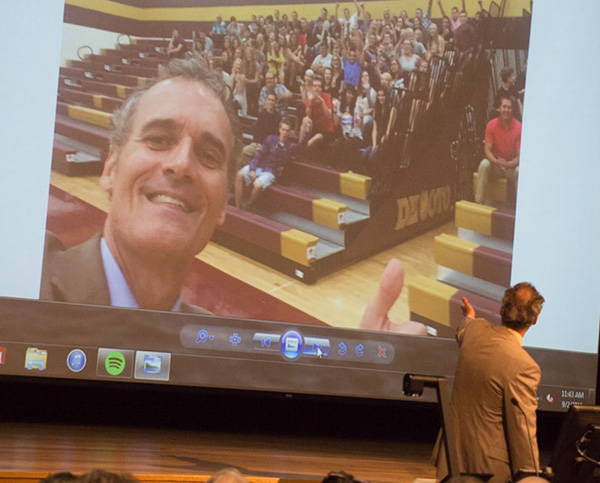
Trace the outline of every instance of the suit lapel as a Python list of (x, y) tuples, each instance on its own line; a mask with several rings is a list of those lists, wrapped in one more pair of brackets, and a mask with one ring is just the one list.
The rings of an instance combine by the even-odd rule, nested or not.
[(56, 253), (53, 262), (53, 270), (51, 281), (57, 299), (65, 301), (97, 305), (110, 305), (110, 296), (104, 270), (100, 249), (101, 234), (98, 233), (84, 243), (61, 252)]

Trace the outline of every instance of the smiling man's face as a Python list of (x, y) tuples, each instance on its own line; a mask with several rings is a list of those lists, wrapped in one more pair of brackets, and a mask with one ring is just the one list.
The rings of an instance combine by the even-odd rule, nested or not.
[(101, 179), (101, 185), (111, 196), (110, 208), (103, 233), (112, 250), (133, 252), (140, 256), (163, 258), (168, 256), (174, 263), (190, 261), (209, 241), (216, 226), (223, 223), (225, 215), (228, 161), (232, 153), (233, 137), (231, 126), (224, 108), (213, 92), (201, 83), (177, 78), (158, 83), (143, 95), (132, 118), (127, 141), (119, 150), (111, 149)]

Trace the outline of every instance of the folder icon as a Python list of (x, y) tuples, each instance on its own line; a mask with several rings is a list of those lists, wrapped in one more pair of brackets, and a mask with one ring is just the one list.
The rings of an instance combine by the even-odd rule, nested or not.
[(29, 347), (26, 352), (25, 364), (25, 368), (30, 371), (36, 369), (43, 372), (46, 368), (47, 360), (47, 351), (31, 347)]

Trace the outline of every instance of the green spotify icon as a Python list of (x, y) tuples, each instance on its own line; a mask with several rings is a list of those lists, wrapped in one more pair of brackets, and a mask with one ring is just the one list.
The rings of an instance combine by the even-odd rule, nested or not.
[(97, 371), (97, 375), (100, 377), (105, 377), (130, 378), (132, 375), (134, 364), (134, 351), (130, 350), (114, 348), (98, 348)]
[(112, 376), (117, 376), (121, 374), (124, 370), (126, 366), (126, 360), (124, 355), (119, 351), (113, 351), (106, 356), (105, 363), (105, 368), (108, 374)]

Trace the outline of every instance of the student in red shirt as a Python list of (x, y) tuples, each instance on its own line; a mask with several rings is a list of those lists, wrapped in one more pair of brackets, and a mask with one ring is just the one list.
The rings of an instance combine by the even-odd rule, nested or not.
[(486, 204), (488, 183), (492, 180), (502, 177), (506, 178), (516, 186), (518, 178), (518, 173), (520, 154), (521, 132), (521, 123), (514, 118), (513, 110), (516, 105), (515, 99), (509, 96), (503, 95), (500, 100), (499, 111), (499, 116), (488, 123), (485, 135), (485, 157), (478, 167), (478, 177), (475, 198), (476, 203)]
[(334, 128), (333, 115), (333, 107), (332, 100), (330, 95), (322, 92), (323, 88), (323, 79), (319, 76), (315, 76), (312, 88), (308, 89), (305, 103), (306, 109), (306, 115), (312, 120), (313, 128), (313, 142), (322, 138), (326, 143), (332, 140)]

